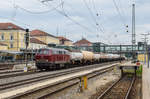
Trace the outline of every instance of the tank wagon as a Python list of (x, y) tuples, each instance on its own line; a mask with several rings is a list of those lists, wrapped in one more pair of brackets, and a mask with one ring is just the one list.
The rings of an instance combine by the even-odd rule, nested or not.
[(83, 55), (82, 63), (85, 64), (91, 64), (93, 62), (94, 58), (94, 53), (93, 52), (85, 51), (81, 51), (81, 52)]
[(73, 64), (78, 64), (78, 65), (82, 63), (83, 55), (81, 52), (70, 52), (70, 63)]
[(104, 62), (109, 61), (114, 61), (122, 59), (125, 59), (123, 58), (118, 55), (111, 54), (97, 53), (96, 54), (92, 52), (88, 51), (84, 51), (72, 52), (64, 49), (54, 48), (42, 48), (44, 49), (40, 49), (39, 53), (35, 56), (36, 63), (36, 67), (41, 70), (42, 70), (59, 69), (63, 67), (71, 67), (78, 66), (82, 65), (82, 66), (91, 64)]

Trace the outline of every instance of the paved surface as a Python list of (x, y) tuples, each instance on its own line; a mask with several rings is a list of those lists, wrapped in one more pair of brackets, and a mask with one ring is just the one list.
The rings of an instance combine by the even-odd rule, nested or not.
[(137, 66), (136, 63), (131, 63), (131, 61), (123, 63), (119, 66), (131, 66), (129, 67), (133, 66)]
[(147, 68), (147, 65), (143, 65), (143, 69), (142, 80), (142, 99), (150, 99), (150, 68)]

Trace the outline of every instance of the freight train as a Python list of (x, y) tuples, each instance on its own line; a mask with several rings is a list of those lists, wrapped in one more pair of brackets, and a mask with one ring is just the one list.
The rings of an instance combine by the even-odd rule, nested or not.
[(41, 70), (48, 70), (55, 69), (59, 69), (63, 67), (64, 68), (79, 66), (88, 65), (98, 63), (112, 61), (123, 60), (126, 58), (122, 57), (118, 56), (120, 55), (114, 54), (109, 54), (99, 53), (95, 53), (88, 51), (69, 51), (64, 49), (54, 48), (42, 48), (44, 49), (40, 49), (39, 53), (36, 54), (35, 59), (36, 63), (36, 67)]

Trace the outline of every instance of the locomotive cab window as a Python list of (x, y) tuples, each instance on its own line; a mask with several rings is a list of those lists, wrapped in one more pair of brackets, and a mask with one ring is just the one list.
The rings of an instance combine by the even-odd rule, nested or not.
[(64, 51), (64, 54), (66, 54), (66, 51)]
[(59, 51), (59, 54), (62, 54), (62, 51)]
[(46, 54), (44, 55), (49, 54), (49, 50), (40, 50), (40, 54)]

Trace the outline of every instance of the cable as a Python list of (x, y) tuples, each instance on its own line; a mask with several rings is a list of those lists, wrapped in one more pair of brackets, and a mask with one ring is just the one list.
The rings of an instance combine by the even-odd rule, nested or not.
[[(70, 5), (66, 3), (68, 2), (65, 2), (65, 5), (67, 5), (73, 10), (75, 10), (71, 12), (73, 12), (77, 11)], [(62, 10), (65, 14), (66, 12), (64, 9), (64, 7), (63, 5)], [(93, 24), (89, 24), (94, 28), (95, 28), (95, 25)], [(61, 1), (62, 1), (63, 0), (61, 0)], [(78, 14), (79, 14), (79, 13), (78, 12)]]
[[(55, 11), (64, 16), (77, 25), (78, 25), (87, 31), (92, 32), (89, 28), (85, 26), (74, 20), (69, 16), (65, 13), (55, 8), (54, 9)], [(49, 4), (50, 3), (46, 2), (48, 5), (47, 5), (39, 0), (38, 1), (45, 5), (49, 7)]]
[(48, 13), (54, 10), (62, 5), (62, 3), (57, 6), (49, 10), (45, 11), (34, 12), (26, 9), (18, 5), (16, 5), (17, 7), (26, 12), (33, 14), (41, 14)]
[[(97, 17), (101, 15), (102, 14), (99, 14), (95, 4), (95, 1), (93, 0), (91, 0), (91, 4), (93, 5), (93, 9), (96, 11), (96, 15)], [(104, 31), (106, 32), (102, 24), (100, 23), (101, 26)]]
[(122, 12), (124, 15), (125, 16), (127, 16), (123, 8), (121, 7), (123, 6), (121, 0), (119, 0), (120, 6), (120, 8)]
[(113, 3), (116, 9), (116, 10), (118, 13), (122, 22), (124, 25), (125, 27), (126, 25), (126, 24), (123, 17), (122, 16), (119, 9), (115, 0), (113, 0)]
[[(97, 11), (94, 0), (91, 0), (91, 5), (92, 3), (94, 9), (98, 14), (98, 9)], [(97, 16), (98, 16), (98, 15), (97, 14)]]
[(99, 24), (93, 14), (90, 8), (85, 0), (83, 0), (83, 1), (89, 12), (92, 18), (95, 23), (96, 26), (98, 26), (101, 32), (104, 33), (103, 29), (99, 26)]

